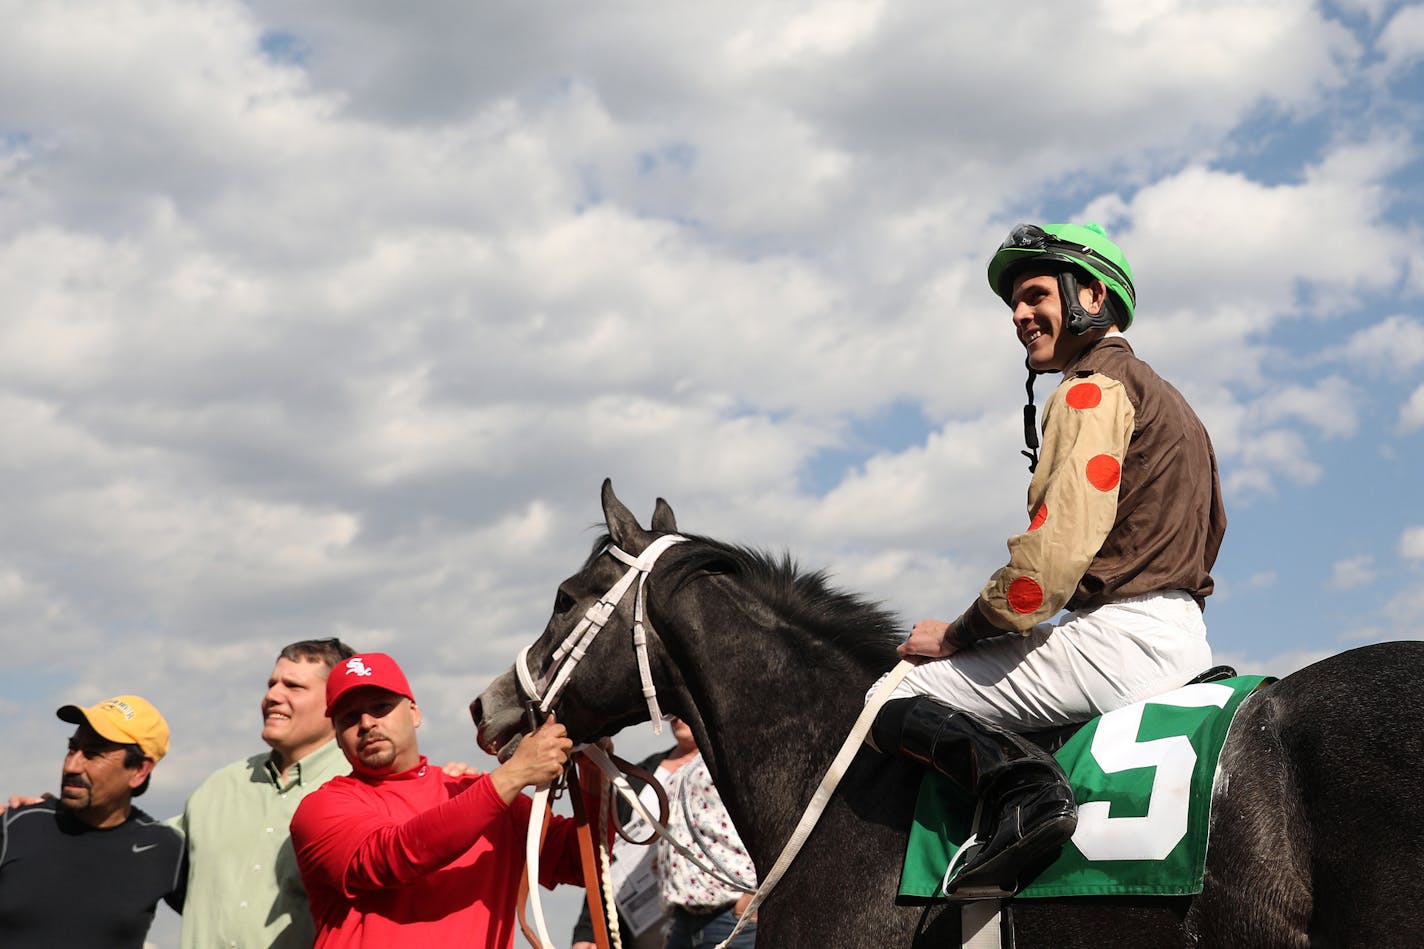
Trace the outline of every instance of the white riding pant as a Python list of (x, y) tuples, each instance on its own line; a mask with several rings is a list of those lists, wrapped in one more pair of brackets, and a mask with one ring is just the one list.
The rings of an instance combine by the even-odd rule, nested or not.
[(1173, 591), (1144, 595), (1077, 612), (1035, 626), (1024, 636), (1009, 635), (983, 640), (947, 658), (927, 662), (910, 671), (892, 693), (891, 699), (926, 694), (993, 724), (1021, 732), (1086, 721), (1098, 715), (1180, 687), (1211, 666), (1212, 657), (1200, 608), (1187, 592)]

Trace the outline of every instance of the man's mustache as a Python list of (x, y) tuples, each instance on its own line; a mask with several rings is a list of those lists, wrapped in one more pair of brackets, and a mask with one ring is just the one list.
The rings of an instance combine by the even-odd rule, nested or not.
[(390, 741), (389, 737), (378, 731), (373, 730), (363, 735), (358, 745), (358, 749), (364, 749), (370, 743), (377, 740)]
[(62, 786), (69, 787), (79, 787), (87, 790), (92, 789), (92, 785), (84, 776), (77, 774), (66, 774), (62, 776)]

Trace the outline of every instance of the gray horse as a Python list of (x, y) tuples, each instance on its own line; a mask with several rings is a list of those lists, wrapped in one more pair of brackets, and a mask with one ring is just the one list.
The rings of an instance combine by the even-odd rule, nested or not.
[[(1242, 708), (1222, 755), (1203, 892), (1193, 897), (1020, 899), (1011, 903), (1018, 947), (1105, 949), (1109, 947), (1403, 947), (1424, 945), (1424, 696), (1424, 642), (1396, 642), (1364, 647), (1321, 661), (1253, 696)], [(748, 549), (689, 536), (663, 554), (647, 583), (651, 670), (662, 708), (690, 722), (727, 806), (762, 875), (769, 870), (858, 714), (867, 688), (892, 665), (903, 626), (875, 605), (829, 588), (823, 576)], [(896, 905), (898, 877), (920, 777), (919, 765), (862, 748), (803, 851), (760, 912), (757, 941), (764, 947), (958, 947), (961, 921), (957, 907)], [(588, 740), (648, 719), (630, 636), (633, 597), (623, 601), (572, 676), (555, 710), (576, 740)], [(672, 510), (659, 498), (649, 530), (641, 527), (605, 481), (602, 502), (608, 530), (580, 571), (560, 585), (551, 620), (526, 657), (536, 676), (592, 604), (627, 570), (604, 550), (609, 541), (635, 557), (659, 535), (677, 532)], [(485, 749), (506, 749), (523, 728), (526, 696), (513, 669), (496, 680), (471, 706)]]

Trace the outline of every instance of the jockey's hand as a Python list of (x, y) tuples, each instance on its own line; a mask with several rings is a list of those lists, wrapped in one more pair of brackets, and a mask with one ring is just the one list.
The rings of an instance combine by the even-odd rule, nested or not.
[(563, 725), (555, 721), (551, 713), (538, 730), (524, 736), (510, 758), (498, 766), (490, 775), (495, 789), (508, 804), (526, 787), (539, 788), (547, 787), (562, 773), (573, 745)]
[(572, 943), (571, 949), (597, 949), (595, 943), (583, 941)]
[(937, 619), (924, 619), (915, 624), (909, 637), (897, 647), (897, 656), (918, 665), (931, 660), (946, 658), (957, 651), (957, 647), (946, 637), (951, 624)]

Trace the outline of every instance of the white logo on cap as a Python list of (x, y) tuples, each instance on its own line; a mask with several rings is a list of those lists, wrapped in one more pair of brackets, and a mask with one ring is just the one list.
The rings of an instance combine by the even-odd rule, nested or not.
[(113, 699), (101, 704), (102, 706), (116, 710), (128, 720), (132, 720), (135, 716), (136, 712), (126, 703), (122, 702), (117, 699)]
[(353, 657), (346, 662), (346, 674), (350, 675), (354, 674), (363, 677), (368, 677), (374, 674), (374, 671), (365, 665), (363, 660), (359, 657)]

